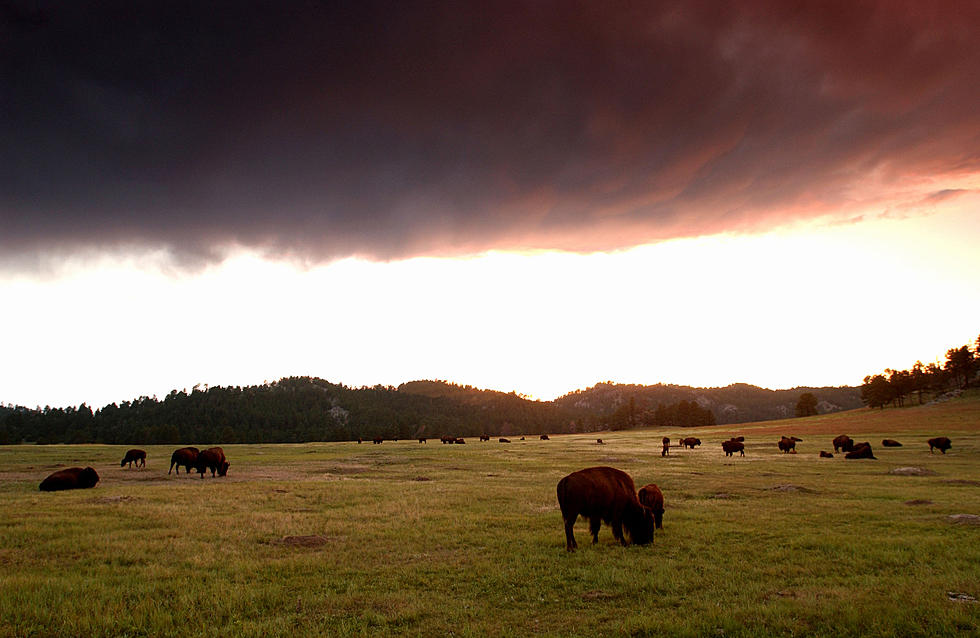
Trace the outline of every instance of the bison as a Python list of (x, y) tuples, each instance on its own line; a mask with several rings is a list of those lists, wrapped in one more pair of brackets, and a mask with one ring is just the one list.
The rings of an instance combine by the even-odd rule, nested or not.
[(662, 444), (663, 445), (662, 452), (662, 456), (666, 456), (669, 455), (670, 439), (669, 437), (662, 437)]
[(796, 443), (803, 440), (794, 436), (792, 437), (788, 437), (782, 436), (780, 440), (777, 444), (780, 450), (785, 453), (788, 453), (795, 450)]
[(541, 434), (539, 438), (541, 439), (539, 440), (550, 440), (548, 435), (546, 434)]
[(602, 438), (597, 438), (596, 441), (597, 445), (603, 445), (604, 443)]
[[(598, 543), (598, 534), (602, 521), (611, 526), (614, 538), (626, 547), (630, 542), (643, 545), (652, 542), (655, 528), (655, 520), (652, 511), (640, 503), (637, 497), (633, 480), (626, 472), (610, 467), (593, 467), (574, 472), (561, 479), (557, 486), (557, 496), (564, 523), (567, 551), (574, 551), (577, 547), (573, 532), (573, 526), (579, 515), (589, 520), (593, 544)], [(624, 527), (629, 537), (629, 542), (624, 536)]]
[(838, 453), (841, 451), (848, 452), (852, 451), (854, 448), (854, 441), (845, 433), (834, 438), (833, 441), (834, 451)]
[(196, 467), (197, 458), (200, 452), (198, 448), (194, 447), (185, 447), (174, 451), (171, 458), (171, 464), (168, 476), (176, 465), (177, 471), (177, 475), (179, 475), (179, 468), (184, 465), (186, 474), (190, 472), (192, 468)]
[(745, 437), (740, 435), (740, 436), (730, 438), (731, 441), (744, 442), (745, 438)]
[(383, 437), (379, 436), (377, 436), (372, 439), (373, 444), (382, 444), (383, 442)]
[(230, 465), (226, 459), (222, 448), (218, 447), (212, 447), (198, 454), (196, 464), (196, 469), (204, 480), (205, 471), (209, 469), (212, 473), (213, 478), (216, 472), (218, 476), (225, 476)]
[(882, 439), (882, 446), (887, 447), (902, 447), (901, 443), (895, 440), (891, 439)]
[(427, 438), (425, 437), (419, 437), (417, 441), (421, 444), (427, 444)]
[(733, 439), (731, 440), (722, 442), (722, 446), (726, 456), (733, 456), (734, 452), (739, 452), (741, 456), (745, 456), (744, 451), (744, 443)]
[(124, 467), (128, 462), (130, 467), (131, 469), (135, 461), (137, 468), (145, 467), (146, 451), (139, 449), (131, 449), (126, 452), (125, 458), (121, 462), (120, 467)]
[(701, 444), (701, 439), (693, 437), (688, 437), (681, 441), (682, 446), (687, 447), (693, 449)]
[(845, 454), (845, 459), (870, 459), (877, 460), (873, 453), (870, 443), (866, 442), (855, 444), (853, 450)]
[(39, 486), (39, 490), (48, 492), (75, 489), (93, 488), (99, 482), (99, 477), (95, 469), (91, 467), (73, 467), (57, 471), (51, 474), (42, 481)]
[(833, 458), (834, 454), (831, 453), (826, 451), (820, 451), (819, 455), (821, 459), (822, 458)]
[(654, 515), (655, 525), (656, 529), (662, 529), (662, 524), (664, 509), (664, 497), (662, 492), (656, 484), (649, 484), (638, 490), (638, 499), (640, 503), (650, 509)]
[(947, 437), (937, 437), (927, 440), (930, 448), (930, 453), (933, 453), (934, 448), (939, 449), (944, 455), (947, 450), (951, 448), (951, 440)]
[(479, 435), (479, 441), (481, 442), (485, 442), (483, 441), (489, 442), (490, 440), (490, 435), (486, 434), (483, 434)]
[(443, 444), (451, 444), (455, 443), (456, 438), (454, 436), (444, 435), (440, 439)]
[(511, 441), (509, 439), (505, 438), (500, 438), (498, 439), (500, 443), (510, 443)]
[(465, 444), (466, 442), (464, 438), (456, 438), (454, 441), (455, 444)]

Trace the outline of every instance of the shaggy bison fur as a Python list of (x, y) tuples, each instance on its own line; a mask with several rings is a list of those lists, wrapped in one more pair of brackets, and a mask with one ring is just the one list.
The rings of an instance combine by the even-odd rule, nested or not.
[(682, 446), (693, 449), (697, 446), (701, 445), (701, 439), (693, 437), (688, 437), (681, 441)]
[(849, 452), (845, 455), (845, 459), (876, 459), (873, 453), (870, 443), (866, 442), (855, 444), (853, 450)]
[(951, 440), (947, 437), (937, 437), (927, 440), (930, 448), (930, 453), (933, 453), (934, 448), (939, 449), (944, 455), (947, 450), (951, 448)]
[(177, 471), (178, 476), (181, 465), (185, 467), (185, 472), (189, 473), (192, 468), (196, 467), (197, 459), (200, 452), (198, 448), (194, 447), (185, 447), (174, 451), (171, 458), (171, 465), (168, 471), (168, 476), (176, 465)]
[(744, 451), (744, 443), (736, 440), (722, 441), (722, 446), (726, 456), (733, 456), (734, 452), (739, 452), (741, 456), (745, 456)]
[(648, 508), (653, 512), (656, 529), (662, 529), (663, 514), (665, 510), (664, 505), (664, 497), (662, 492), (656, 484), (648, 484), (638, 490), (638, 499), (641, 504)]
[[(564, 523), (567, 551), (573, 551), (577, 546), (573, 533), (573, 526), (579, 515), (589, 520), (593, 544), (598, 543), (598, 534), (602, 521), (611, 526), (614, 538), (626, 546), (630, 543), (645, 544), (652, 542), (656, 522), (651, 510), (640, 503), (637, 497), (633, 480), (626, 472), (610, 467), (591, 467), (572, 473), (560, 480), (557, 486), (557, 496)], [(624, 527), (629, 537), (629, 542), (624, 536)]]
[(782, 452), (787, 453), (795, 451), (796, 443), (803, 440), (794, 436), (790, 437), (782, 436), (780, 440), (777, 445)]
[(131, 449), (126, 452), (125, 458), (121, 462), (120, 467), (124, 467), (128, 462), (130, 467), (132, 468), (134, 461), (138, 467), (145, 467), (146, 451), (139, 449)]
[(833, 441), (834, 451), (838, 453), (841, 451), (848, 452), (852, 451), (854, 448), (854, 442), (848, 435), (844, 434), (834, 437)]
[(213, 447), (202, 452), (197, 456), (196, 468), (203, 480), (206, 470), (210, 470), (214, 478), (216, 471), (218, 476), (225, 476), (230, 465), (226, 459), (222, 448), (218, 447)]
[(91, 467), (73, 467), (57, 471), (51, 474), (42, 481), (39, 486), (40, 491), (55, 491), (90, 488), (94, 487), (99, 482), (99, 477), (95, 469)]

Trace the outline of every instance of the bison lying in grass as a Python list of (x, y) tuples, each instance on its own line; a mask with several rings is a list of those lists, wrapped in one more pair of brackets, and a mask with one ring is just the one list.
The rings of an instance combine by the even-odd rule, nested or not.
[(91, 488), (95, 486), (99, 481), (99, 477), (95, 469), (91, 467), (73, 467), (57, 471), (48, 476), (40, 483), (39, 487), (40, 491), (56, 491)]
[[(574, 523), (580, 515), (589, 521), (593, 544), (598, 543), (598, 534), (602, 521), (611, 526), (614, 538), (626, 546), (630, 543), (645, 544), (652, 542), (655, 528), (655, 519), (652, 511), (639, 502), (633, 480), (626, 472), (610, 467), (592, 467), (572, 473), (560, 480), (557, 486), (557, 496), (564, 523), (567, 551), (574, 551), (577, 547), (573, 532)], [(629, 537), (629, 542), (624, 535), (624, 527)]]
[(876, 460), (876, 458), (873, 454), (871, 446), (869, 442), (862, 442), (854, 445), (853, 450), (849, 452), (845, 455), (845, 459), (872, 459)]

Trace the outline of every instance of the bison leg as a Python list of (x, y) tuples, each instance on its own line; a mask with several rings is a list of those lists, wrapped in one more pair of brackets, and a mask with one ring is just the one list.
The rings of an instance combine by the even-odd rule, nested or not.
[(623, 533), (622, 524), (622, 520), (614, 520), (611, 524), (613, 534), (614, 538), (620, 542), (624, 546), (628, 546), (628, 543), (625, 538)]
[(575, 519), (564, 518), (564, 523), (566, 538), (566, 550), (570, 552), (575, 550), (577, 548), (577, 544), (574, 538), (573, 529)]
[(601, 525), (601, 518), (597, 516), (590, 519), (590, 533), (593, 539), (592, 544), (598, 544), (598, 535)]

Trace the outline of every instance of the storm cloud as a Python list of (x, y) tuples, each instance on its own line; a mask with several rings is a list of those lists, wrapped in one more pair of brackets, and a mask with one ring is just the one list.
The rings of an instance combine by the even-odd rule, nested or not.
[(911, 1), (601, 2), (128, 2), (5, 2), (0, 13), (0, 248), (8, 257), (46, 251), (128, 246), (165, 248), (189, 258), (210, 258), (231, 244), (320, 262), (353, 255), (374, 259), (475, 253), (490, 249), (606, 250), (671, 238), (726, 232), (749, 232), (803, 219), (896, 206), (889, 194), (903, 191), (913, 201), (944, 199), (980, 171), (980, 3)]

